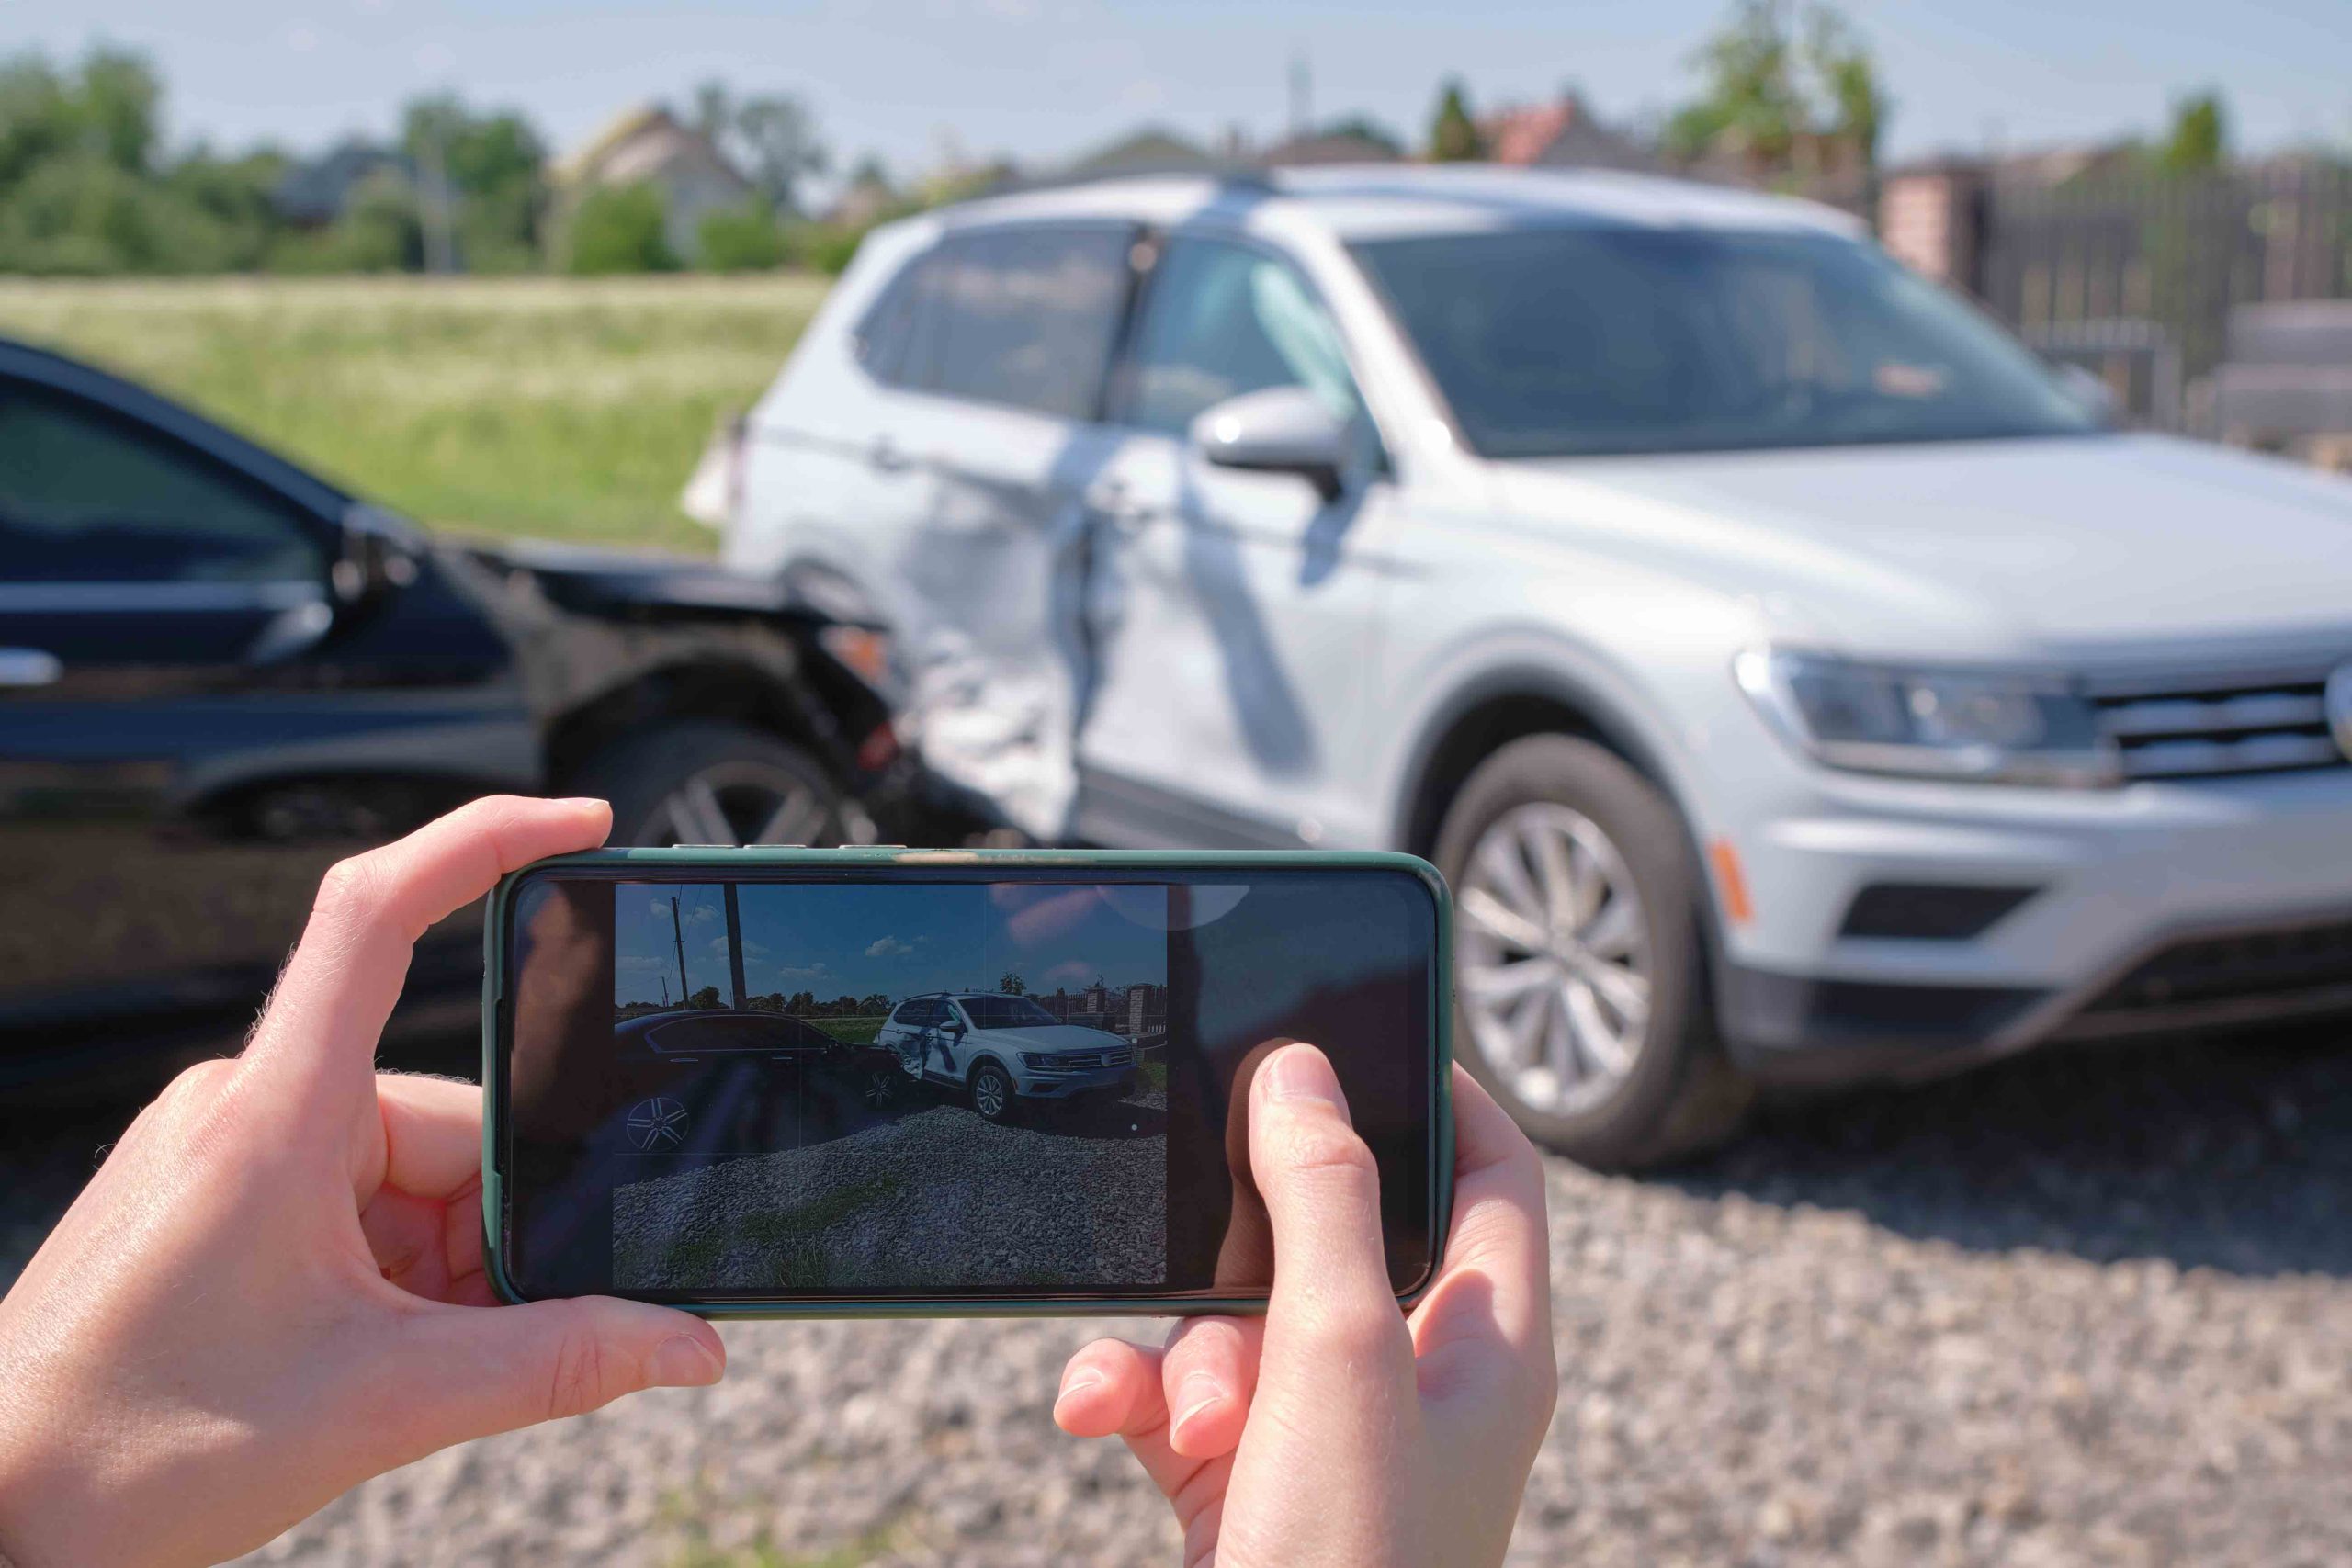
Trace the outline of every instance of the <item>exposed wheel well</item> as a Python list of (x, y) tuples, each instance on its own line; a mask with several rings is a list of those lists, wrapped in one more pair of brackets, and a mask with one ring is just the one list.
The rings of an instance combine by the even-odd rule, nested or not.
[(1433, 855), (1445, 812), (1464, 782), (1485, 759), (1512, 741), (1538, 734), (1565, 734), (1606, 747), (1654, 783), (1663, 784), (1636, 748), (1627, 743), (1612, 725), (1584, 705), (1555, 694), (1521, 691), (1499, 693), (1482, 699), (1453, 718), (1447, 726), (1423, 763), (1406, 825), (1406, 849), (1425, 857)]
[(544, 745), (548, 777), (560, 787), (605, 748), (647, 726), (677, 719), (698, 718), (740, 723), (807, 747), (825, 767), (837, 773), (842, 770), (848, 743), (834, 715), (808, 693), (796, 690), (771, 671), (749, 665), (712, 661), (665, 666), (641, 674), (566, 712), (549, 729)]

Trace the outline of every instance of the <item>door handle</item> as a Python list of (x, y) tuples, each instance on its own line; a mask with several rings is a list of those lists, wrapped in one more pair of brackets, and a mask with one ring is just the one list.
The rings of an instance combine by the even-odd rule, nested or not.
[(44, 650), (17, 648), (0, 649), (0, 687), (28, 688), (53, 684), (61, 679), (63, 671), (62, 661), (55, 656)]

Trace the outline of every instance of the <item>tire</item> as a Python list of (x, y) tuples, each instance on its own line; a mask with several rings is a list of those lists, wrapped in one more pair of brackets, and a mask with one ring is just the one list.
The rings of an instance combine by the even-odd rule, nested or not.
[(1014, 1119), (1016, 1098), (1012, 1080), (1003, 1067), (993, 1062), (984, 1061), (973, 1071), (968, 1084), (973, 1109), (984, 1119), (991, 1122), (1003, 1123)]
[(594, 756), (568, 785), (573, 792), (605, 798), (613, 806), (615, 846), (659, 846), (678, 843), (796, 843), (820, 847), (841, 841), (842, 796), (823, 769), (805, 752), (765, 732), (731, 722), (689, 719), (662, 724), (632, 736)]
[(1706, 974), (1701, 877), (1684, 823), (1661, 793), (1614, 753), (1583, 739), (1545, 734), (1501, 747), (1470, 775), (1445, 813), (1434, 857), (1456, 896), (1456, 1055), (1535, 1141), (1595, 1169), (1626, 1169), (1659, 1165), (1723, 1143), (1739, 1127), (1754, 1091), (1725, 1057), (1715, 1032)]

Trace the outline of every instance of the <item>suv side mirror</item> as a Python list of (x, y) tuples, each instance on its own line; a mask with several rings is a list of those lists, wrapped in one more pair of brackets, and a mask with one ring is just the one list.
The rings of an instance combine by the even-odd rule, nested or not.
[(1237, 469), (1295, 474), (1308, 480), (1327, 503), (1339, 498), (1351, 449), (1348, 429), (1314, 393), (1299, 387), (1278, 387), (1237, 396), (1204, 410), (1193, 423), (1190, 434), (1210, 463)]

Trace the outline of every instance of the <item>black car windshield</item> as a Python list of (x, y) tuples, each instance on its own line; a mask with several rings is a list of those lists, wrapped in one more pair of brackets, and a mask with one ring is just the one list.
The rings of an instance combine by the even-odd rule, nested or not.
[(984, 1031), (1051, 1025), (1058, 1021), (1047, 1010), (1027, 997), (999, 995), (961, 998), (960, 1004), (975, 1029)]
[(1387, 297), (1476, 451), (1505, 458), (2080, 434), (2103, 427), (2030, 353), (1966, 305), (1866, 245), (1825, 233), (1551, 227), (1363, 241), (1351, 248)]

